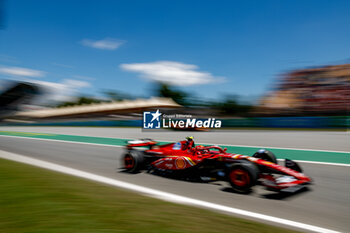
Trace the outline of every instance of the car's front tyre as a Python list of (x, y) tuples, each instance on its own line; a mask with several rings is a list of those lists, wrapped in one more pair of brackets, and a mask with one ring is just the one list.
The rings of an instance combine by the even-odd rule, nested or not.
[(255, 185), (257, 181), (259, 172), (258, 168), (254, 164), (247, 162), (241, 162), (243, 163), (232, 164), (228, 171), (227, 176), (229, 182), (234, 191), (238, 193), (248, 193), (251, 191), (251, 187)]

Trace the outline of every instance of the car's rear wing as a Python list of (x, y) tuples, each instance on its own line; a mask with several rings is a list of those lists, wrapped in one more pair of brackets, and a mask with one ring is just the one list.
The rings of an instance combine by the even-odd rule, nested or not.
[(157, 144), (157, 142), (151, 139), (140, 139), (138, 140), (132, 140), (127, 142), (127, 148), (132, 149), (130, 148), (139, 147), (149, 147), (151, 148), (152, 146)]

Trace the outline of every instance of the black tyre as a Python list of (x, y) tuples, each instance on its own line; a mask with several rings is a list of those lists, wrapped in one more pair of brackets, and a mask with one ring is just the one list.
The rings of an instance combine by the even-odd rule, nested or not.
[(144, 164), (144, 157), (143, 152), (134, 150), (130, 150), (125, 154), (123, 159), (124, 161), (124, 166), (125, 170), (131, 173), (136, 173), (140, 171)]
[(252, 157), (258, 158), (267, 161), (277, 164), (277, 160), (275, 155), (270, 151), (263, 149), (261, 149), (255, 153)]
[(228, 179), (234, 191), (240, 193), (248, 193), (251, 191), (251, 187), (255, 185), (257, 181), (258, 177), (259, 171), (255, 164), (251, 163), (247, 161), (248, 162), (243, 162), (235, 164), (232, 165), (229, 169), (227, 175), (228, 173)]

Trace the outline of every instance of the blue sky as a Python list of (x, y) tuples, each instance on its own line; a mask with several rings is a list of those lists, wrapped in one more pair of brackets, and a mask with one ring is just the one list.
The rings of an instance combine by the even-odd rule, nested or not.
[(350, 57), (350, 1), (224, 1), (163, 1), (117, 1), (73, 1), (38, 1), (13, 0), (5, 2), (5, 28), (0, 31), (0, 79), (24, 77), (54, 83), (74, 84), (80, 92), (97, 95), (102, 89), (113, 89), (135, 95), (146, 96), (150, 95), (154, 86), (152, 80), (162, 80), (177, 85), (181, 89), (202, 97), (217, 98), (225, 94), (234, 94), (246, 96), (259, 96), (269, 90), (277, 75), (292, 69), (348, 62)]

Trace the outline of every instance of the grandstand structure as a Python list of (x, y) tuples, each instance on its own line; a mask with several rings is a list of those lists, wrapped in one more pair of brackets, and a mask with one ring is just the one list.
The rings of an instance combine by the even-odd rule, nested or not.
[(154, 97), (149, 99), (142, 99), (130, 100), (116, 101), (105, 103), (99, 103), (84, 105), (45, 109), (19, 112), (12, 116), (12, 119), (19, 120), (54, 120), (77, 119), (98, 119), (98, 118), (111, 116), (115, 118), (117, 116), (123, 119), (137, 115), (141, 115), (143, 111), (158, 109), (168, 110), (167, 109), (181, 108), (182, 106), (178, 104), (169, 98), (164, 98)]
[(297, 70), (281, 75), (274, 89), (266, 96), (261, 99), (259, 106), (259, 112), (262, 113), (269, 114), (306, 115), (348, 115), (350, 108), (350, 64), (344, 64), (340, 65), (336, 65)]

